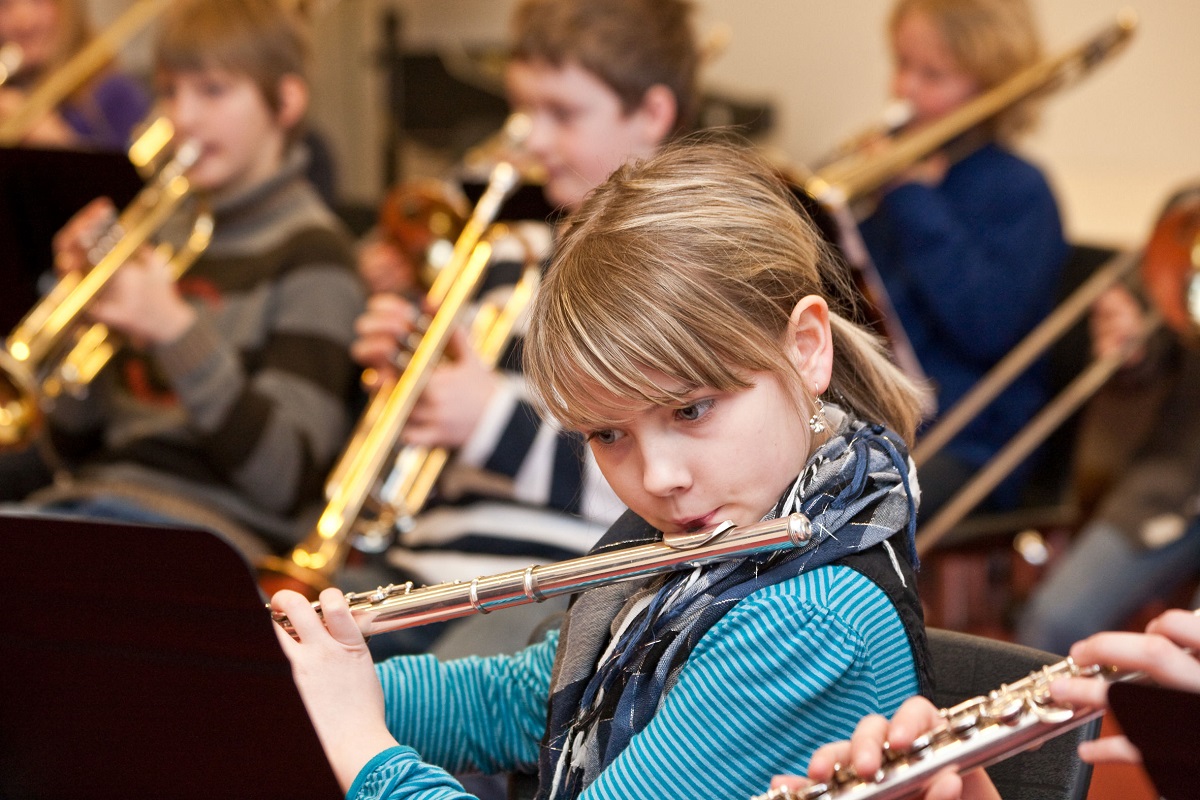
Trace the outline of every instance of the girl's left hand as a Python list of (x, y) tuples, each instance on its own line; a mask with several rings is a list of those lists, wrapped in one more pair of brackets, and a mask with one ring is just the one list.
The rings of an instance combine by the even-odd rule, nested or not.
[(378, 753), (397, 744), (386, 728), (384, 698), (365, 639), (350, 611), (343, 593), (336, 589), (326, 589), (320, 596), (324, 623), (303, 595), (289, 590), (278, 591), (272, 598), (272, 608), (287, 615), (297, 634), (295, 640), (279, 625), (276, 631), (280, 644), (291, 663), (294, 680), (330, 763), (343, 790), (347, 791), (364, 765)]

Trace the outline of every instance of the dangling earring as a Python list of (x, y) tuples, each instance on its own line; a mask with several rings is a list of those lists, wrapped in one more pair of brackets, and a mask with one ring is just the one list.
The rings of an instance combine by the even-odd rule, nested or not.
[(809, 418), (807, 425), (814, 434), (818, 434), (826, 430), (827, 422), (824, 411), (824, 403), (820, 398), (814, 396), (813, 400), (816, 406), (816, 412)]

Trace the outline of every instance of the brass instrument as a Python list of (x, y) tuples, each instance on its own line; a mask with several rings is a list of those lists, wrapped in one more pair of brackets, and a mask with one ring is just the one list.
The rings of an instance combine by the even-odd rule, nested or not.
[(902, 133), (911, 122), (915, 112), (912, 104), (908, 100), (894, 99), (885, 105), (875, 122), (838, 143), (831, 151), (815, 162), (815, 171), (847, 158), (855, 157), (884, 140), (893, 140)]
[[(384, 540), (397, 523), (412, 516), (424, 502), (449, 454), (444, 451), (404, 448), (396, 455), (400, 434), (419, 397), (442, 356), (453, 330), (459, 325), (491, 258), (496, 230), (489, 230), (502, 204), (518, 185), (519, 174), (512, 164), (504, 160), (493, 167), (486, 190), (464, 225), (446, 265), (438, 272), (427, 298), (437, 309), (399, 377), (377, 388), (326, 483), (327, 504), (310, 534), (285, 557), (271, 557), (258, 567), (264, 588), (296, 588), (311, 597), (331, 584), (333, 575), (341, 568), (357, 535)], [(521, 305), (501, 314), (484, 338), (488, 349), (483, 358), (497, 359), (533, 288), (525, 279), (514, 293)], [(504, 126), (514, 141), (522, 141), (528, 132), (528, 117), (515, 113)], [(390, 477), (384, 479), (384, 467), (391, 460), (395, 466)]]
[(838, 244), (853, 268), (853, 276), (869, 308), (865, 309), (873, 327), (887, 339), (897, 366), (919, 383), (925, 379), (924, 371), (893, 308), (884, 283), (858, 235), (856, 219), (863, 212), (862, 201), (916, 163), (939, 151), (960, 158), (972, 149), (971, 132), (1013, 106), (1047, 92), (1073, 84), (1128, 43), (1137, 24), (1135, 14), (1126, 10), (1096, 35), (1057, 56), (1032, 65), (946, 115), (925, 125), (910, 130), (902, 107), (886, 111), (884, 119), (865, 134), (851, 138), (842, 148), (849, 152), (814, 171), (803, 169), (791, 179), (827, 213), (838, 229)]
[[(27, 446), (41, 429), (44, 405), (65, 392), (78, 393), (90, 382), (116, 350), (106, 327), (100, 324), (84, 325), (82, 316), (120, 268), (158, 233), (192, 191), (185, 173), (200, 156), (200, 147), (192, 141), (177, 146), (169, 160), (164, 160), (174, 133), (171, 124), (162, 118), (147, 128), (130, 150), (130, 158), (140, 170), (154, 171), (154, 175), (89, 252), (90, 270), (65, 274), (45, 297), (34, 306), (11, 333), (0, 351), (0, 449)], [(177, 276), (187, 269), (207, 246), (212, 234), (212, 216), (201, 208), (184, 243), (177, 248), (162, 243), (158, 247)]]
[(1140, 333), (1117, 352), (1093, 361), (1000, 450), (933, 518), (921, 526), (917, 535), (918, 554), (925, 555), (1071, 414), (1094, 395), (1164, 321), (1186, 341), (1194, 344), (1200, 336), (1200, 190), (1191, 190), (1173, 198), (1161, 215), (1143, 251), (1119, 255), (1094, 273), (947, 412), (915, 445), (911, 455), (918, 466), (944, 445), (1086, 313), (1102, 293), (1138, 268), (1152, 302)]
[[(597, 553), (553, 563), (473, 579), (469, 582), (458, 581), (414, 589), (411, 584), (393, 585), (371, 591), (346, 595), (350, 609), (365, 636), (528, 604), (616, 582), (636, 579), (776, 550), (803, 547), (811, 542), (812, 530), (807, 516), (795, 513), (782, 518), (739, 527), (728, 521), (699, 532), (666, 534), (660, 542)], [(294, 636), (294, 631), (286, 615), (275, 612), (272, 618)]]
[(24, 54), (22, 48), (13, 41), (0, 45), (0, 86), (2, 86), (15, 75), (19, 72), (24, 60)]
[(860, 777), (851, 766), (836, 766), (833, 779), (798, 790), (778, 789), (756, 797), (752, 800), (895, 800), (918, 797), (937, 773), (952, 765), (962, 772), (990, 765), (1038, 745), (1103, 715), (1104, 708), (1074, 708), (1056, 704), (1049, 694), (1049, 686), (1054, 679), (1073, 677), (1095, 677), (1111, 682), (1142, 679), (1143, 673), (1124, 673), (1108, 667), (1080, 665), (1069, 658), (1033, 672), (1014, 683), (940, 711), (943, 721), (933, 730), (919, 737), (905, 753), (884, 746), (884, 762), (879, 774)]
[[(361, 539), (374, 542), (376, 551), (389, 540), (393, 529), (405, 530), (411, 528), (413, 517), (423, 509), (450, 457), (450, 449), (443, 447), (432, 448), (408, 445), (401, 450), (381, 491), (383, 513), (369, 521), (362, 521), (358, 532)], [(527, 255), (522, 275), (503, 304), (485, 303), (475, 314), (470, 327), (469, 344), (484, 364), (493, 368), (497, 366), (540, 281), (540, 266), (532, 256), (535, 250), (531, 245), (525, 244)]]
[(859, 149), (802, 180), (805, 190), (825, 206), (843, 207), (879, 188), (904, 170), (942, 148), (953, 140), (1014, 105), (1046, 92), (1073, 85), (1110, 57), (1121, 51), (1131, 38), (1137, 24), (1136, 14), (1126, 9), (1108, 26), (1082, 43), (1052, 58), (1045, 59), (1025, 69), (943, 117), (915, 130), (903, 131), (878, 150), (867, 152)]
[(126, 11), (64, 64), (39, 83), (29, 94), (18, 110), (6, 119), (0, 121), (0, 146), (12, 146), (17, 144), (50, 112), (112, 60), (123, 45), (167, 9), (173, 0), (137, 0)]

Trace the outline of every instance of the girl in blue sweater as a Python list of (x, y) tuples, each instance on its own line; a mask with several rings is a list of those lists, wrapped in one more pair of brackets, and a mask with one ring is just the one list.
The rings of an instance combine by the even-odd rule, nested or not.
[[(1027, 102), (1010, 107), (898, 178), (881, 197), (873, 213), (860, 224), (862, 236), (921, 366), (935, 387), (937, 412), (944, 414), (1053, 308), (1063, 265), (1068, 254), (1055, 199), (1042, 172), (1011, 149), (1016, 138), (1033, 124), (1035, 109)], [(938, 120), (1040, 60), (1041, 48), (1031, 9), (1025, 0), (897, 0), (888, 24), (893, 58), (892, 94), (911, 105), (914, 128)], [(921, 468), (925, 491), (921, 512), (928, 518), (1020, 429), (1047, 400), (1043, 369), (1038, 365), (1018, 378), (956, 437)], [(998, 488), (993, 499), (1001, 507), (1017, 500), (1021, 471)]]
[(279, 632), (306, 705), (338, 778), (350, 797), (425, 798), (463, 796), (451, 772), (537, 771), (542, 798), (735, 797), (762, 791), (779, 768), (803, 769), (816, 745), (850, 733), (864, 711), (888, 714), (926, 683), (923, 631), (913, 572), (912, 536), (917, 486), (904, 443), (914, 426), (921, 398), (866, 332), (847, 321), (844, 282), (818, 235), (765, 164), (731, 145), (691, 143), (618, 170), (574, 215), (535, 303), (525, 353), (526, 374), (548, 416), (585, 437), (607, 479), (629, 509), (595, 548), (603, 552), (729, 521), (741, 526), (799, 510), (813, 522), (813, 543), (794, 551), (731, 560), (662, 577), (599, 586), (577, 596), (561, 629), (514, 655), (440, 663), (429, 656), (403, 656), (375, 666), (340, 592), (323, 593), (324, 625), (299, 594), (279, 592), (272, 604), (291, 618), (299, 640)]

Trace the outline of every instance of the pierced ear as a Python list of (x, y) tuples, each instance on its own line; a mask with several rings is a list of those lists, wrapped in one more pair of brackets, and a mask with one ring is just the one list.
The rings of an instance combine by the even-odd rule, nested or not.
[(819, 395), (827, 390), (831, 379), (834, 353), (829, 309), (825, 300), (817, 295), (809, 295), (799, 299), (790, 316), (787, 343), (799, 373), (803, 377), (805, 390)]
[(278, 123), (285, 129), (289, 130), (296, 126), (304, 117), (307, 111), (309, 99), (309, 90), (307, 82), (298, 75), (288, 74), (280, 78), (279, 91), (279, 110), (277, 114)]
[(646, 123), (647, 144), (655, 147), (667, 138), (676, 127), (678, 111), (678, 103), (674, 93), (664, 84), (655, 84), (646, 91), (637, 110), (643, 117)]

